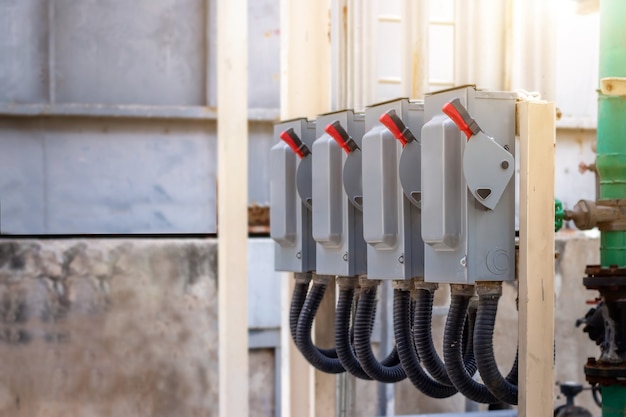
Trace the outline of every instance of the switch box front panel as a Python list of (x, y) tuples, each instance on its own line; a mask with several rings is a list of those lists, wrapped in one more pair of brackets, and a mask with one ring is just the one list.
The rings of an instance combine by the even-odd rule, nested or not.
[[(393, 110), (411, 132), (419, 138), (423, 121), (423, 103), (402, 99), (371, 106), (366, 109), (366, 133), (363, 139), (362, 153), (364, 237), (368, 244), (367, 253), (368, 277), (372, 279), (408, 279), (423, 275), (423, 242), (421, 237), (420, 206), (421, 192), (411, 179), (411, 166), (414, 174), (419, 178), (420, 173), (419, 169), (420, 163), (418, 143), (411, 142), (405, 146), (411, 149), (409, 158), (416, 159), (411, 163), (402, 163), (403, 153), (403, 145), (379, 120), (384, 113)], [(403, 181), (409, 189), (406, 194), (402, 187)], [(406, 165), (402, 178), (400, 167)]]
[(326, 130), (327, 126), (336, 123), (359, 145), (364, 132), (364, 115), (356, 115), (351, 111), (342, 111), (318, 116), (316, 123), (316, 139), (312, 149), (313, 205), (312, 215), (313, 227), (313, 237), (316, 242), (316, 266), (318, 274), (352, 276), (365, 273), (366, 261), (365, 245), (362, 232), (362, 218), (360, 212), (350, 200), (343, 187), (344, 168), (349, 155)]
[(291, 147), (279, 139), (283, 133), (292, 128), (294, 134), (311, 150), (315, 136), (315, 124), (305, 119), (297, 119), (276, 124), (274, 128), (274, 136), (279, 142), (271, 148), (270, 155), (270, 235), (275, 242), (275, 269), (279, 271), (300, 272), (315, 271), (315, 243), (312, 237), (312, 215), (309, 207), (313, 201), (304, 202), (301, 196), (308, 192), (306, 181), (311, 181), (311, 174), (310, 155), (300, 158)]
[[(515, 190), (514, 181), (508, 182), (500, 199), (493, 209), (489, 209), (471, 193), (464, 173), (484, 169), (492, 162), (484, 160), (488, 155), (472, 159), (464, 158), (469, 140), (442, 111), (443, 105), (457, 98), (483, 131), (514, 156), (515, 94), (509, 93), (476, 91), (473, 87), (465, 87), (427, 95), (425, 102), (425, 122), (422, 132), (422, 207), (422, 233), (425, 243), (425, 280), (429, 282), (454, 283), (472, 283), (478, 281), (514, 280), (514, 228)], [(471, 167), (463, 166), (471, 162)]]

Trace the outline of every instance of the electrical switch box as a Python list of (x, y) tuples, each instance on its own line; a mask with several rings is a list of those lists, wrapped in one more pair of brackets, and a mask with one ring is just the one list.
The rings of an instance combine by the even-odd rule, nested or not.
[(349, 197), (344, 190), (344, 173), (348, 171), (347, 176), (352, 181), (360, 181), (361, 171), (361, 143), (365, 127), (364, 115), (349, 110), (319, 115), (316, 120), (317, 138), (313, 144), (312, 155), (312, 175), (313, 179), (312, 194), (314, 203), (312, 213), (313, 237), (316, 242), (316, 270), (318, 274), (346, 276), (362, 275), (366, 273), (366, 245), (363, 239), (363, 221), (359, 196)]
[(424, 246), (421, 235), (421, 189), (420, 174), (421, 152), (419, 138), (423, 122), (423, 103), (406, 99), (400, 99), (371, 106), (366, 109), (365, 123), (367, 133), (363, 136), (362, 155), (363, 209), (364, 223), (364, 237), (367, 244), (367, 278), (400, 280), (424, 276)]
[[(426, 95), (424, 107), (424, 124), (421, 135), (422, 235), (425, 244), (425, 280), (429, 282), (450, 283), (473, 283), (477, 281), (496, 281), (513, 280), (515, 276), (515, 186), (514, 180), (515, 118), (516, 93), (479, 91), (472, 87), (462, 87)], [(458, 111), (464, 115), (464, 121)]]
[(275, 269), (279, 271), (300, 272), (310, 272), (315, 270), (315, 243), (312, 236), (312, 179), (311, 175), (312, 163), (311, 150), (315, 137), (315, 123), (303, 118), (277, 123), (274, 127), (274, 136), (281, 140), (270, 149), (270, 235), (275, 242)]

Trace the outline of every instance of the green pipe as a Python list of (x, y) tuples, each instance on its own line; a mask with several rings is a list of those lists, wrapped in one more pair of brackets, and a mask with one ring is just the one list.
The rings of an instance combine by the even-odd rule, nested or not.
[[(598, 103), (597, 147), (596, 165), (600, 179), (600, 200), (613, 199), (626, 199), (626, 97), (606, 96), (600, 92)], [(626, 0), (600, 0), (600, 43), (599, 74), (600, 80), (607, 77), (626, 77)], [(626, 231), (604, 231), (601, 235), (600, 259), (603, 267), (613, 266), (626, 267)], [(626, 387), (617, 385), (602, 386), (602, 417), (626, 417)]]
[[(600, 178), (600, 199), (626, 199), (626, 97), (607, 96), (600, 93), (598, 105), (597, 150), (596, 164)], [(600, 56), (599, 73), (600, 79), (607, 77), (626, 77), (626, 0), (600, 0)], [(606, 267), (615, 265), (626, 268), (626, 232), (603, 232), (601, 238), (601, 264)]]
[(626, 386), (613, 385), (611, 386), (602, 387), (602, 417), (623, 417), (626, 413)]

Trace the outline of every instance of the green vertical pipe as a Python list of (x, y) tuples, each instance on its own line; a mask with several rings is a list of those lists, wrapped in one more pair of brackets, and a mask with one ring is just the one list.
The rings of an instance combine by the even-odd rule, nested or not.
[[(600, 178), (600, 199), (626, 199), (626, 97), (607, 96), (600, 93), (598, 104), (597, 151), (596, 164)], [(608, 77), (626, 77), (626, 0), (600, 0), (600, 47), (599, 70), (600, 79)], [(626, 268), (626, 231), (604, 231), (601, 235), (601, 264), (605, 267), (613, 265)], [(603, 400), (602, 417), (626, 417), (626, 387), (615, 385), (601, 387)]]
[(626, 386), (613, 385), (611, 386), (602, 387), (602, 417), (623, 417), (626, 413)]
[[(626, 97), (606, 96), (600, 93), (598, 105), (597, 150), (597, 157), (596, 164), (600, 178), (600, 199), (626, 199)], [(600, 79), (607, 77), (626, 77), (626, 0), (600, 0), (600, 56), (599, 73)], [(601, 263), (604, 267), (615, 265), (626, 268), (626, 232), (618, 232), (603, 232), (601, 238)]]

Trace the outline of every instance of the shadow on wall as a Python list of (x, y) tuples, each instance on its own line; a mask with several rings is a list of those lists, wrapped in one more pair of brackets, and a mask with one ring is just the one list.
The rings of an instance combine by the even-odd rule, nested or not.
[(218, 400), (216, 268), (217, 250), (215, 241), (198, 240), (185, 242), (109, 240), (87, 241), (0, 241), (0, 355), (2, 366), (0, 381), (0, 416), (56, 417), (67, 416), (199, 416), (216, 415)]

